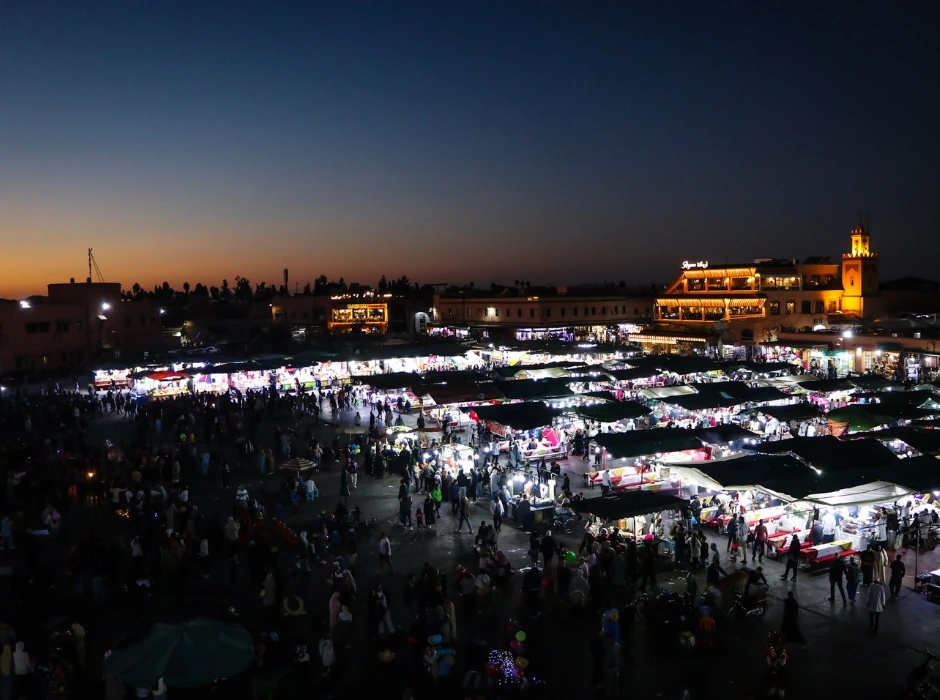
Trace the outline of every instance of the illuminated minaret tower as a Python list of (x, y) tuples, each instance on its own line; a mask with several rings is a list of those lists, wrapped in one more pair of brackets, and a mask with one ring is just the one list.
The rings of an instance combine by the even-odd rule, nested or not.
[(879, 254), (870, 252), (870, 242), (869, 231), (860, 220), (858, 226), (851, 231), (851, 253), (842, 254), (842, 281), (843, 287), (842, 312), (864, 317), (865, 311), (865, 299), (879, 295)]

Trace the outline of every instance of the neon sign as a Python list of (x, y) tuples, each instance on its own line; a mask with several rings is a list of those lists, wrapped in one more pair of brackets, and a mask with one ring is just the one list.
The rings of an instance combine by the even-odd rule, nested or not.
[(686, 260), (681, 264), (682, 270), (703, 269), (701, 270), (707, 269), (709, 265), (708, 261), (690, 261)]

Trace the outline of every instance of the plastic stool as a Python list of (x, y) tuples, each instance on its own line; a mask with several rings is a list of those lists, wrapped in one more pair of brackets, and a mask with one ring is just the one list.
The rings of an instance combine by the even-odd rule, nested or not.
[(319, 496), (318, 490), (315, 488), (311, 491), (306, 491), (306, 501), (310, 502), (316, 500)]

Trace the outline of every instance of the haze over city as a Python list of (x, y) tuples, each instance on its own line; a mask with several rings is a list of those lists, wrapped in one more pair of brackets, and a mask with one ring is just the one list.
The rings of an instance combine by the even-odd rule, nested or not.
[(935, 5), (910, 5), (900, 11), (873, 2), (789, 7), (681, 3), (667, 14), (632, 3), (393, 3), (85, 2), (3, 2), (0, 11), (0, 233), (5, 245), (0, 297), (43, 293), (46, 283), (86, 277), (86, 247), (92, 247), (106, 280), (151, 287), (164, 281), (217, 284), (225, 277), (279, 283), (284, 266), (301, 286), (321, 275), (372, 284), (383, 274), (420, 281), (487, 284), (519, 279), (562, 285), (607, 279), (641, 285), (672, 280), (682, 259), (837, 256), (859, 214), (867, 216), (883, 260), (882, 278), (931, 274), (934, 262), (923, 253), (937, 231), (937, 90), (929, 77), (937, 72)]

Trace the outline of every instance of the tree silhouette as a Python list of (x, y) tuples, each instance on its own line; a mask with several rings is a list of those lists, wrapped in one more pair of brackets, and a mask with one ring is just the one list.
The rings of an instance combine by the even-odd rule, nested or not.
[(310, 296), (311, 294), (311, 286), (309, 282), (307, 282), (304, 287), (303, 290), (303, 296)]
[(227, 299), (231, 294), (231, 292), (228, 281), (227, 279), (223, 279), (219, 297)]
[(325, 275), (321, 275), (316, 278), (314, 285), (314, 292), (318, 294), (325, 294), (327, 291), (329, 282)]
[(142, 290), (140, 285), (138, 284), (140, 283), (134, 283), (132, 287), (133, 296), (134, 298), (138, 298), (141, 294)]
[(188, 297), (190, 292), (190, 285), (188, 281), (183, 283), (183, 290), (186, 296)]
[(219, 288), (215, 286), (211, 286), (208, 291), (209, 291), (209, 295), (212, 299), (217, 301), (220, 296), (220, 292)]

